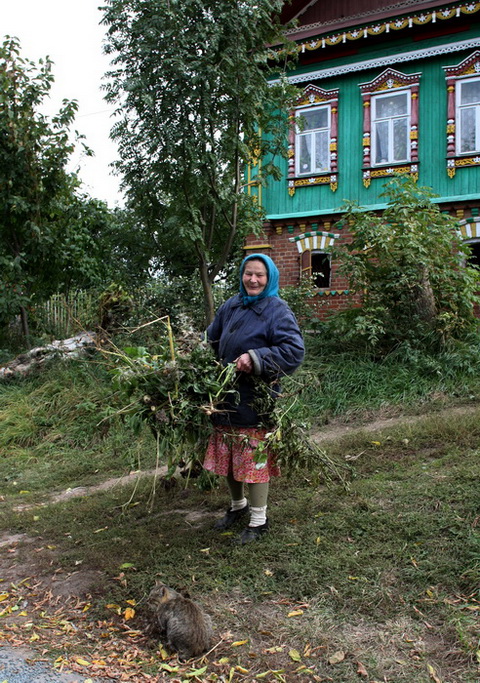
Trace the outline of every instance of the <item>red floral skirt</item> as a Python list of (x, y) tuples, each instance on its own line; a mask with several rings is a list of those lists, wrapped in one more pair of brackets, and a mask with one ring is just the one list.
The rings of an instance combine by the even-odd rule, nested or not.
[(220, 476), (227, 476), (231, 470), (235, 480), (250, 483), (267, 483), (271, 477), (280, 476), (280, 468), (275, 464), (273, 455), (269, 454), (266, 463), (256, 463), (253, 457), (257, 445), (263, 441), (268, 430), (264, 428), (250, 427), (238, 427), (216, 426), (210, 438), (203, 464), (204, 468)]

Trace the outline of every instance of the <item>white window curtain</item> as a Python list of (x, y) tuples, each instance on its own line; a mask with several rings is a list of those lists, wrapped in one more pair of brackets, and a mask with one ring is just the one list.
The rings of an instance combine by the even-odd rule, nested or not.
[(296, 139), (295, 143), (296, 149), (296, 175), (305, 175), (326, 172), (330, 170), (329, 142), (330, 138), (330, 106), (320, 106), (310, 109), (300, 109), (296, 111), (297, 123)]
[(393, 94), (376, 96), (372, 98), (372, 104), (373, 152), (374, 165), (404, 162), (409, 161), (409, 144), (410, 112), (410, 91), (405, 91)]
[(471, 153), (480, 151), (480, 79), (471, 79), (459, 82), (457, 92), (457, 120), (459, 127), (459, 132), (457, 138), (458, 147), (457, 152), (459, 154)]

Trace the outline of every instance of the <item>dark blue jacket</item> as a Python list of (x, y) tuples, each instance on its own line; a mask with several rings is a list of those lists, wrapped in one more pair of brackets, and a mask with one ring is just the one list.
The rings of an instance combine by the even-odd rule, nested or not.
[[(252, 359), (254, 367), (253, 375), (262, 377), (275, 391), (279, 391), (278, 381), (282, 376), (293, 373), (302, 362), (304, 355), (304, 343), (298, 324), (293, 313), (285, 301), (276, 296), (268, 297), (244, 306), (241, 295), (236, 295), (228, 300), (220, 307), (214, 320), (207, 330), (207, 336), (219, 360), (225, 364), (232, 362), (244, 353), (248, 352)], [(254, 426), (260, 423), (260, 415), (252, 405), (256, 397), (255, 382), (251, 374), (239, 373), (236, 387), (240, 397), (221, 407), (228, 412), (215, 414), (215, 424), (229, 424), (237, 426)]]

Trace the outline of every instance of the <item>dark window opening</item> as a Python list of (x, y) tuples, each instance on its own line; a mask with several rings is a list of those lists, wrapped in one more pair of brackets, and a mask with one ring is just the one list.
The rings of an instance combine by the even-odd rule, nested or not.
[(330, 258), (328, 254), (317, 252), (312, 252), (311, 257), (311, 266), (312, 280), (314, 285), (319, 288), (326, 288), (330, 287), (331, 267)]
[(480, 242), (476, 242), (472, 243), (468, 243), (471, 250), (471, 254), (467, 260), (468, 265), (472, 266), (476, 266), (480, 268)]

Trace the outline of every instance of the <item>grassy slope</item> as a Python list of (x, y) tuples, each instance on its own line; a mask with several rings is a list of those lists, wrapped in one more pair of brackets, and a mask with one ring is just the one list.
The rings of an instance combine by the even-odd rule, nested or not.
[[(338, 414), (360, 415), (408, 406), (411, 413), (429, 411), (420, 421), (381, 432), (364, 431), (327, 443), (326, 451), (352, 464), (351, 489), (311, 487), (307, 473), (293, 483), (281, 478), (272, 487), (270, 506), (272, 533), (261, 545), (243, 548), (232, 545), (232, 534), (213, 535), (210, 524), (227, 502), (225, 487), (203, 492), (194, 486), (169, 490), (158, 487), (152, 508), (153, 481), (147, 478), (133, 490), (127, 487), (36, 509), (27, 506), (46, 499), (51, 491), (89, 484), (138, 467), (147, 469), (155, 463), (154, 442), (147, 433), (135, 439), (119, 419), (103, 421), (115, 401), (101, 368), (94, 365), (56, 366), (36, 378), (0, 386), (0, 455), (2, 490), (0, 526), (56, 545), (60, 567), (67, 572), (82, 567), (100, 570), (105, 578), (95, 602), (96, 617), (104, 618), (112, 601), (125, 607), (127, 599), (142, 600), (157, 575), (173, 586), (186, 587), (213, 615), (217, 636), (225, 638), (209, 661), (203, 680), (221, 670), (221, 656), (228, 657), (227, 671), (234, 667), (243, 680), (256, 680), (259, 673), (278, 670), (258, 680), (296, 680), (300, 666), (307, 680), (358, 681), (473, 683), (478, 680), (480, 545), (478, 522), (480, 513), (479, 478), (480, 408), (474, 408), (480, 385), (472, 374), (424, 379), (421, 388), (403, 366), (382, 372), (357, 362), (357, 377), (343, 358), (342, 367), (322, 365), (320, 387), (329, 382), (328, 392), (314, 387), (302, 411), (321, 415), (321, 422)], [(440, 419), (432, 407), (448, 405), (451, 401), (473, 403), (473, 409), (450, 420)], [(115, 580), (122, 565), (129, 566), (122, 581)], [(336, 373), (343, 376), (335, 390), (332, 380)], [(346, 375), (355, 392), (344, 388)], [(248, 641), (234, 648), (231, 641)], [(403, 384), (403, 392), (392, 389)]]

